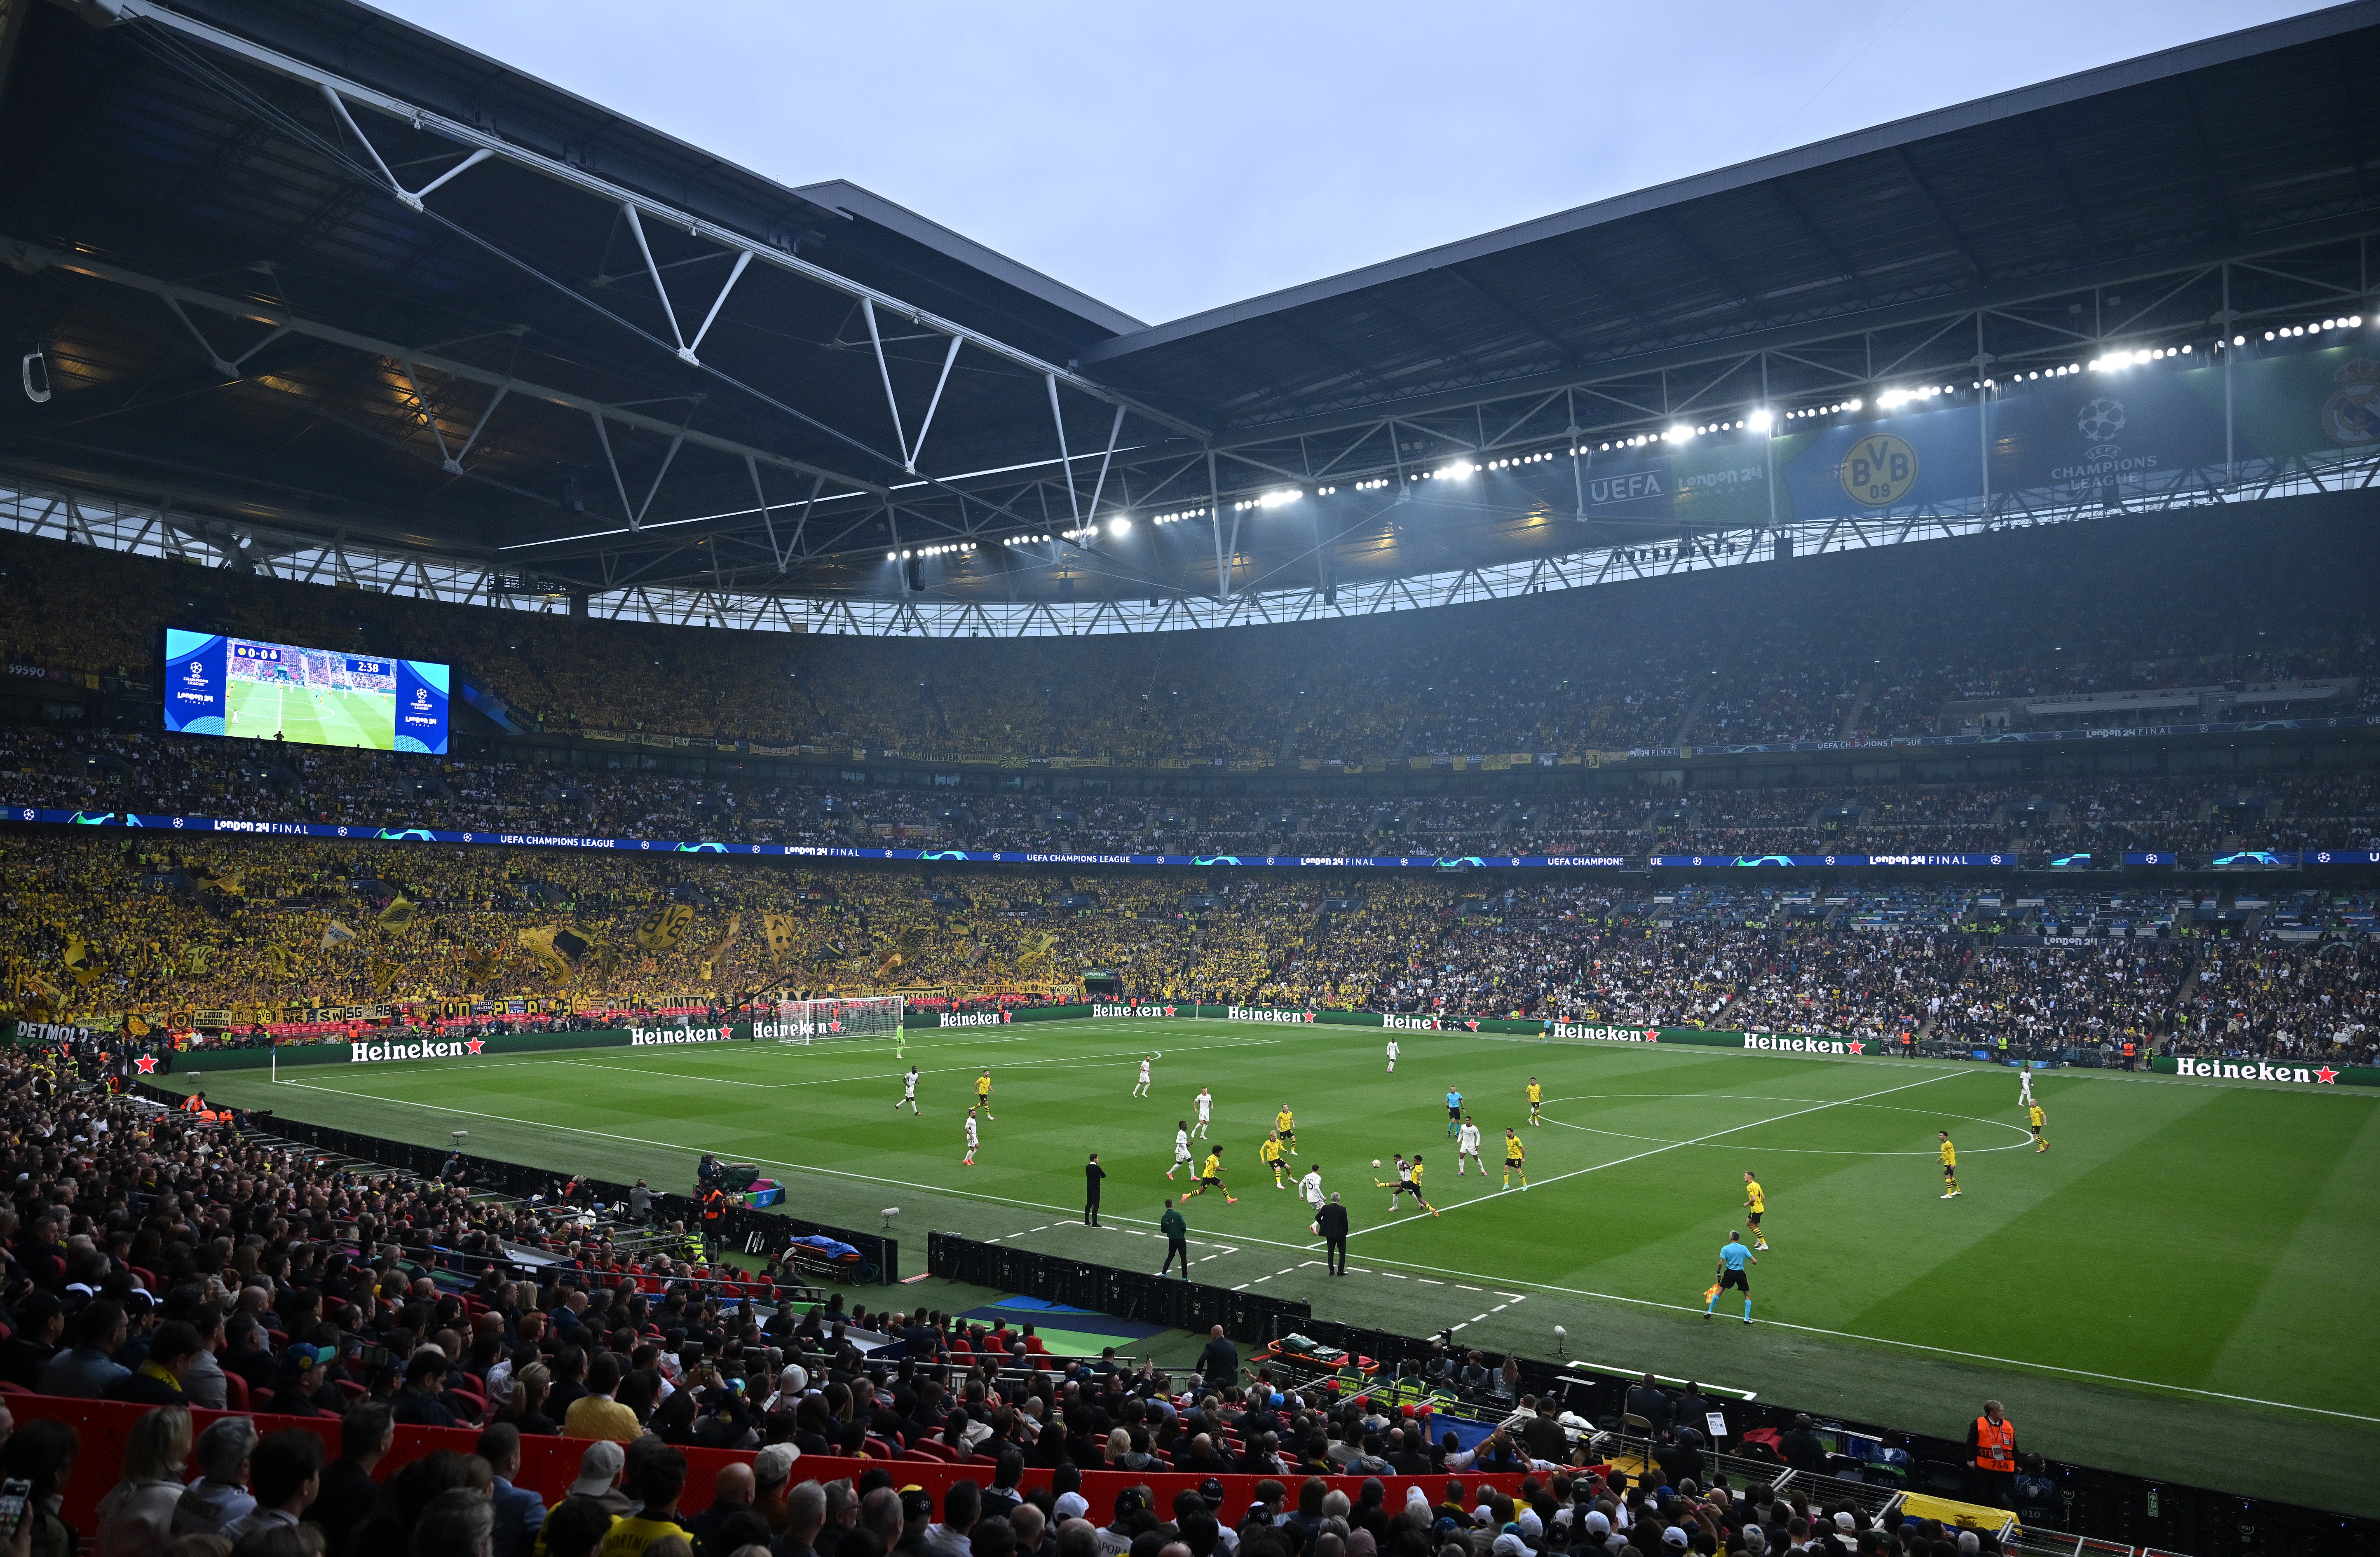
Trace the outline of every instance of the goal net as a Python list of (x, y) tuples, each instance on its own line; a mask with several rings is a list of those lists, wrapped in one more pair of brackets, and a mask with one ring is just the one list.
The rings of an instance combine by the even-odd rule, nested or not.
[(902, 1022), (905, 1009), (904, 996), (893, 996), (779, 1001), (776, 1022), (763, 1025), (782, 1043), (806, 1044), (818, 1040), (892, 1035)]

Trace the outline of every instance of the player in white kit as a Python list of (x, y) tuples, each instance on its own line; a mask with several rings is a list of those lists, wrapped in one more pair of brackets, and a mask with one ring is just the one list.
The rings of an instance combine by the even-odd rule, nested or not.
[(895, 1112), (905, 1104), (910, 1107), (914, 1116), (919, 1112), (916, 1095), (919, 1071), (913, 1066), (904, 1078), (904, 1096), (894, 1104)]
[(1210, 1120), (1211, 1096), (1208, 1089), (1202, 1087), (1195, 1101), (1196, 1123), (1193, 1135), (1207, 1138)]
[(963, 1165), (974, 1165), (975, 1155), (978, 1146), (978, 1129), (976, 1116), (976, 1109), (971, 1106), (965, 1121), (965, 1135), (966, 1145), (966, 1152)]
[(1193, 1155), (1186, 1121), (1178, 1121), (1176, 1138), (1174, 1145), (1174, 1160), (1165, 1176), (1171, 1182), (1176, 1170), (1193, 1167)]
[(2021, 1107), (2029, 1107), (2033, 1104), (2032, 1074), (2030, 1068), (2020, 1071), (2020, 1096), (2019, 1103)]
[(1321, 1171), (1318, 1165), (1310, 1166), (1297, 1187), (1299, 1191), (1312, 1211), (1318, 1214), (1326, 1201), (1321, 1180)]
[(1394, 1039), (1390, 1039), (1386, 1045), (1387, 1062), (1387, 1072), (1393, 1074), (1399, 1056), (1400, 1048), (1398, 1042)]
[(1143, 1057), (1139, 1064), (1137, 1080), (1131, 1095), (1135, 1096), (1145, 1096), (1149, 1094), (1151, 1084), (1151, 1066), (1156, 1055), (1149, 1055)]
[(1482, 1178), (1485, 1177), (1485, 1167), (1479, 1153), (1481, 1133), (1470, 1116), (1464, 1115), (1458, 1134), (1458, 1177), (1464, 1173), (1466, 1161), (1480, 1167)]

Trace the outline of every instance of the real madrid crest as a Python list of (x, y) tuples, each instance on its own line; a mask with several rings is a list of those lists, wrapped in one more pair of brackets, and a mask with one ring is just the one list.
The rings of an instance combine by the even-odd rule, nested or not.
[(2327, 399), (2318, 415), (2323, 431), (2338, 445), (2356, 446), (2380, 441), (2380, 363), (2358, 357), (2339, 368), (2334, 378), (2340, 387)]
[(1902, 500), (1915, 484), (1919, 472), (1919, 458), (1914, 449), (1903, 439), (1888, 433), (1872, 433), (1858, 440), (1850, 448), (1840, 465), (1840, 477), (1844, 490), (1854, 501), (1867, 506), (1886, 506)]

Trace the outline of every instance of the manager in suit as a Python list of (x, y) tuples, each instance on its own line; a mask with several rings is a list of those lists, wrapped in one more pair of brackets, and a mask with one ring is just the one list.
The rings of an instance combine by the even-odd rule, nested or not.
[(1097, 1153), (1091, 1153), (1086, 1169), (1086, 1202), (1083, 1221), (1089, 1225), (1099, 1225), (1099, 1217), (1103, 1179), (1106, 1176), (1105, 1170), (1099, 1165)]
[(1346, 1274), (1346, 1248), (1350, 1231), (1348, 1214), (1338, 1193), (1330, 1194), (1329, 1202), (1318, 1211), (1315, 1227), (1325, 1242), (1328, 1270), (1331, 1275)]

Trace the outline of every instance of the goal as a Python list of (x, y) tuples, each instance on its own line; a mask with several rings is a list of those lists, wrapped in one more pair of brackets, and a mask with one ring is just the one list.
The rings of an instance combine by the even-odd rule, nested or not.
[(763, 1035), (774, 1035), (780, 1043), (807, 1044), (816, 1040), (892, 1035), (902, 1023), (905, 1010), (905, 997), (894, 996), (779, 1001), (776, 1021), (763, 1024)]

